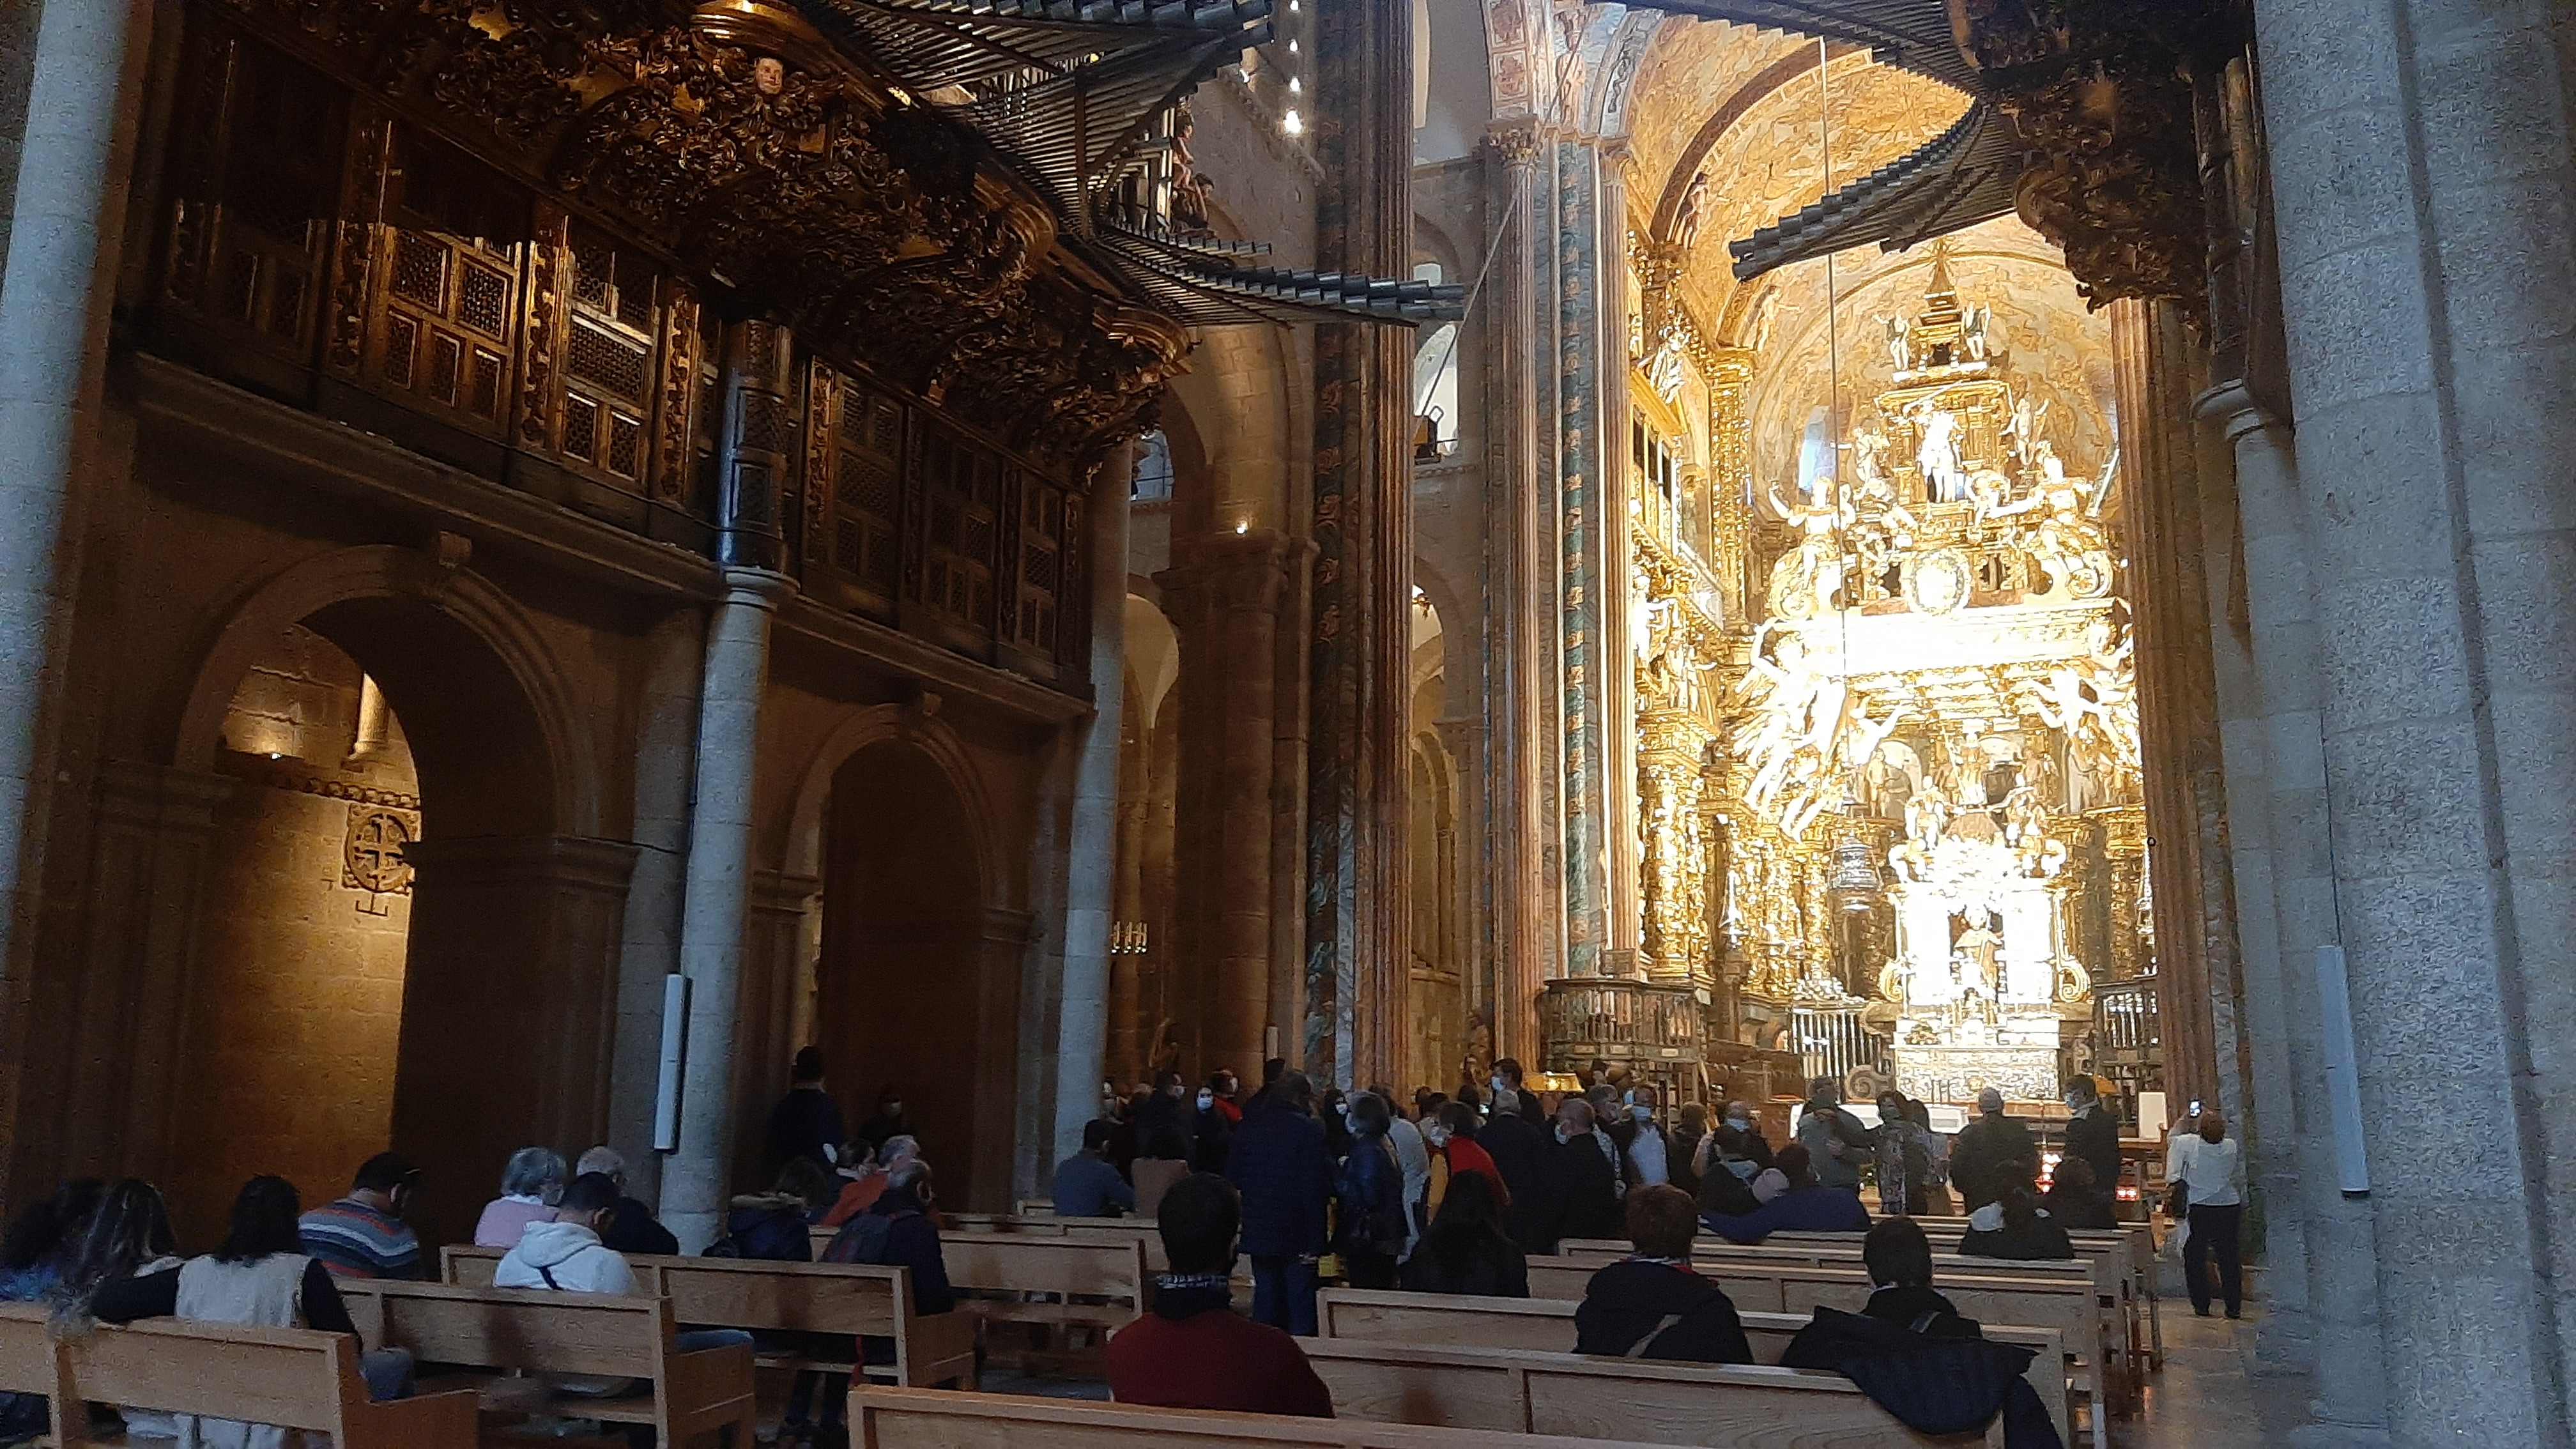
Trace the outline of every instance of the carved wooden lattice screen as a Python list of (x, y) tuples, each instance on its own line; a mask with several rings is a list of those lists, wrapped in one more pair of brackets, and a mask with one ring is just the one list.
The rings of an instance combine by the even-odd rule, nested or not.
[(904, 410), (899, 402), (816, 358), (808, 366), (805, 521), (802, 555), (808, 590), (843, 594), (842, 602), (874, 614), (891, 615), (901, 574)]
[(502, 434), (516, 342), (519, 272), (531, 243), (532, 218), (526, 196), (466, 154), (406, 127), (386, 127), (385, 225), (375, 229), (366, 334), (358, 371), (364, 383), (479, 432)]
[(337, 183), (337, 144), (345, 123), (338, 93), (309, 72), (265, 48), (216, 32), (192, 37), (182, 87), (182, 124), (174, 141), (170, 230), (164, 261), (164, 295), (244, 341), (300, 357), (310, 352), (318, 317)]
[(945, 623), (984, 638), (993, 633), (997, 544), (1004, 468), (999, 456), (936, 424), (923, 420), (912, 452), (923, 510), (923, 569), (913, 598)]

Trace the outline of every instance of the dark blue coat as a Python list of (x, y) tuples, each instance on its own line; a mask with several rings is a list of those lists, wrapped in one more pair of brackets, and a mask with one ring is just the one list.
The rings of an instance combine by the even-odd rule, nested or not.
[(1241, 1251), (1248, 1256), (1296, 1256), (1327, 1251), (1326, 1205), (1333, 1185), (1325, 1153), (1323, 1125), (1311, 1116), (1284, 1106), (1266, 1104), (1248, 1115), (1235, 1134), (1226, 1171), (1242, 1195)]

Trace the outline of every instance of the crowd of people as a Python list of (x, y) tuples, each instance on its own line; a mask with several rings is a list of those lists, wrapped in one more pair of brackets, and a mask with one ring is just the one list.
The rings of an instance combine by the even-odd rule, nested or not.
[[(1115, 1335), (1106, 1350), (1112, 1389), (1122, 1401), (1326, 1415), (1331, 1403), (1293, 1339), (1315, 1333), (1319, 1280), (1437, 1294), (1527, 1297), (1529, 1259), (1573, 1240), (1625, 1240), (1629, 1251), (1593, 1276), (1574, 1323), (1577, 1352), (1721, 1363), (1752, 1361), (1735, 1307), (1690, 1262), (1700, 1233), (1751, 1244), (1776, 1231), (1862, 1232), (1874, 1294), (1861, 1315), (1819, 1313), (1787, 1361), (1832, 1368), (1872, 1354), (1932, 1352), (1951, 1384), (1990, 1384), (2019, 1444), (2036, 1442), (1994, 1355), (1931, 1285), (1931, 1254), (1914, 1216), (1968, 1210), (1959, 1253), (2009, 1259), (2072, 1258), (2069, 1230), (2111, 1226), (2121, 1160), (2118, 1121), (2087, 1077), (2069, 1082), (2064, 1150), (2043, 1193), (2039, 1143), (1991, 1090), (1955, 1137), (1934, 1133), (1922, 1104), (1888, 1091), (1866, 1125), (1820, 1077), (1789, 1138), (1774, 1148), (1748, 1102), (1688, 1106), (1668, 1125), (1653, 1087), (1596, 1081), (1547, 1110), (1509, 1059), (1458, 1093), (1325, 1090), (1276, 1059), (1248, 1098), (1225, 1070), (1190, 1092), (1170, 1073), (1086, 1127), (1081, 1149), (1054, 1169), (1053, 1209), (1060, 1218), (1139, 1213), (1155, 1218), (1168, 1259), (1145, 1315)], [(0, 1301), (44, 1301), (59, 1335), (152, 1316), (353, 1333), (339, 1282), (436, 1277), (437, 1260), (406, 1220), (422, 1173), (385, 1152), (360, 1165), (344, 1195), (308, 1210), (287, 1180), (262, 1175), (243, 1185), (216, 1250), (183, 1257), (160, 1192), (142, 1179), (75, 1181), (21, 1213), (0, 1242)], [(857, 1132), (847, 1132), (810, 1047), (766, 1124), (770, 1187), (732, 1198), (710, 1256), (897, 1265), (908, 1269), (916, 1316), (956, 1309), (942, 1254), (936, 1177), (891, 1087)], [(630, 1256), (677, 1253), (681, 1244), (629, 1190), (624, 1156), (602, 1144), (572, 1160), (538, 1144), (509, 1155), (472, 1238), (501, 1253), (497, 1287), (593, 1293), (638, 1292)], [(2241, 1310), (2242, 1151), (2214, 1112), (2174, 1133), (2167, 1158), (2172, 1211), (2187, 1223), (2186, 1269), (2196, 1310)], [(846, 1375), (801, 1372), (784, 1409), (781, 1442), (839, 1445)], [(218, 1449), (281, 1449), (280, 1431), (130, 1411), (129, 1437), (181, 1434)], [(891, 1343), (763, 1333), (762, 1347), (799, 1356), (891, 1362)], [(415, 1365), (397, 1348), (361, 1356), (368, 1391), (383, 1399), (410, 1393)], [(46, 1429), (42, 1397), (0, 1394), (0, 1444)], [(555, 1386), (576, 1396), (634, 1392), (625, 1382), (564, 1377)], [(682, 1350), (755, 1340), (739, 1329), (684, 1332)], [(1236, 1259), (1250, 1259), (1249, 1316), (1231, 1311)], [(1866, 1171), (1885, 1215), (1874, 1221), (1862, 1198)]]

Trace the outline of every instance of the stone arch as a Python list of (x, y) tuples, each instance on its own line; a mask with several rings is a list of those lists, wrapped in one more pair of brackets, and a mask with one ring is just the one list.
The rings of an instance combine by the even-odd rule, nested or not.
[(1422, 589), (1441, 622), (1441, 666), (1443, 674), (1443, 712), (1469, 712), (1482, 686), (1474, 665), (1466, 626), (1472, 619), (1481, 632), (1482, 617), (1467, 613), (1462, 597), (1434, 564), (1417, 554), (1412, 563), (1413, 582)]
[[(1766, 96), (1815, 69), (1818, 56), (1813, 48), (1804, 48), (1780, 59), (1744, 83), (1708, 116), (1692, 137), (1661, 184), (1649, 229), (1656, 241), (1671, 241), (1680, 204), (1692, 178), (1725, 133)], [(1825, 49), (1831, 60), (1858, 52), (1855, 47), (1831, 42)]]
[[(519, 605), (489, 581), (461, 566), (449, 567), (426, 551), (376, 544), (340, 550), (297, 563), (261, 584), (225, 614), (179, 706), (172, 761), (181, 770), (209, 772), (215, 763), (222, 721), (236, 686), (256, 658), (286, 636), (287, 629), (336, 611), (341, 629), (368, 636), (436, 625), (416, 611), (408, 621), (365, 606), (386, 601), (421, 604), (485, 652), (515, 689), (544, 748), (543, 762), (513, 761), (521, 769), (541, 765), (546, 830), (585, 837), (600, 830), (601, 796), (590, 739), (564, 686), (565, 672)], [(399, 715), (427, 719), (443, 712), (428, 690), (383, 679)], [(400, 659), (368, 661), (404, 674)], [(424, 772), (456, 763), (423, 759)], [(502, 833), (442, 827), (448, 834)]]
[[(378, 544), (307, 558), (254, 588), (225, 614), (177, 704), (173, 774), (218, 779), (239, 768), (222, 750), (228, 708), (244, 678), (302, 628), (338, 649), (376, 686), (399, 724), (417, 775), (419, 836), (403, 847), (408, 908), (389, 1086), (391, 1144), (446, 1187), (415, 1213), (424, 1236), (453, 1240), (469, 1235), (482, 1192), (510, 1151), (533, 1142), (573, 1151), (607, 1136), (617, 977), (633, 845), (598, 839), (601, 809), (591, 746), (561, 663), (522, 608), (486, 579), (423, 551)], [(207, 932), (192, 926), (177, 990), (211, 992), (179, 1004), (166, 1027), (173, 1142), (190, 1141), (187, 1113), (223, 1102), (190, 1085), (226, 1081), (243, 1069), (219, 1010), (245, 1009), (218, 986), (234, 957), (208, 957)], [(293, 1009), (311, 1019), (305, 1031), (330, 1031), (350, 986), (348, 964), (312, 947), (265, 951), (265, 993), (249, 1010)], [(213, 839), (222, 851), (340, 849), (337, 839), (232, 837), (219, 810)], [(193, 907), (200, 922), (258, 906), (261, 896), (206, 897)], [(237, 1134), (304, 1132), (293, 1114), (263, 1123), (229, 1122)], [(283, 787), (325, 795), (343, 784), (319, 779)], [(295, 1102), (290, 1081), (254, 1099)], [(277, 856), (287, 881), (305, 855)]]
[(863, 749), (890, 742), (912, 745), (935, 764), (961, 806), (983, 881), (994, 886), (1010, 877), (992, 826), (992, 809), (980, 776), (958, 735), (946, 722), (911, 705), (883, 704), (856, 709), (827, 735), (814, 752), (801, 778), (788, 814), (781, 857), (783, 873), (792, 877), (815, 877), (823, 865), (823, 830), (833, 781), (843, 766)]

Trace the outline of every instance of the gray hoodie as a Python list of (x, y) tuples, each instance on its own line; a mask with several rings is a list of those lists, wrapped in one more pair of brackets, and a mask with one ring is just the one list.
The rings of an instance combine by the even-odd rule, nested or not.
[[(593, 1229), (562, 1221), (533, 1222), (495, 1268), (494, 1287), (613, 1294), (635, 1294), (639, 1284), (624, 1256), (604, 1246)], [(548, 1374), (547, 1379), (560, 1392), (590, 1395), (618, 1395), (632, 1387), (630, 1379)]]

